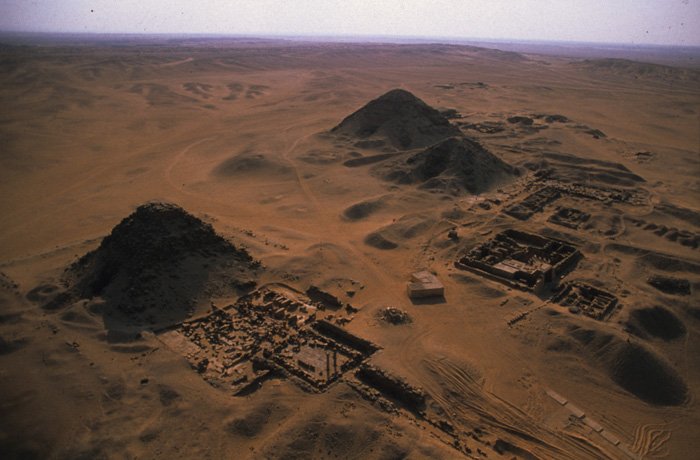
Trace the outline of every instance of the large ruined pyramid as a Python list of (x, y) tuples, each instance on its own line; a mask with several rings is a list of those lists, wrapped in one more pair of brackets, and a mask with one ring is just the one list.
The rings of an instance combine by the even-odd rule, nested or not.
[(477, 194), (487, 191), (517, 175), (517, 170), (487, 150), (478, 143), (462, 137), (451, 137), (417, 153), (402, 155), (376, 166), (373, 173), (385, 180), (401, 184), (416, 184), (425, 189), (439, 189), (454, 195), (459, 195), (464, 193)]
[(407, 150), (426, 147), (446, 138), (460, 134), (459, 130), (435, 109), (431, 107), (408, 91), (400, 89), (395, 89), (371, 101), (361, 108), (347, 117), (330, 131), (339, 135), (345, 135), (353, 139), (383, 141), (400, 150)]
[(217, 234), (210, 225), (173, 204), (152, 203), (139, 206), (136, 211), (121, 221), (102, 242), (98, 248), (85, 255), (69, 269), (73, 292), (76, 297), (85, 298), (102, 297), (112, 312), (131, 318), (137, 323), (152, 324), (178, 320), (191, 311), (196, 300), (220, 291), (232, 292), (252, 286), (257, 264), (244, 249), (240, 249)]
[(380, 162), (372, 170), (373, 174), (384, 180), (397, 183), (418, 185), (422, 188), (439, 190), (454, 195), (467, 193), (476, 194), (487, 191), (517, 175), (518, 171), (491, 153), (478, 143), (468, 139), (440, 113), (409, 92), (401, 89), (395, 89), (371, 101), (333, 128), (331, 132), (351, 140), (367, 140), (390, 145), (407, 153), (388, 154), (380, 161), (376, 155), (371, 162)]

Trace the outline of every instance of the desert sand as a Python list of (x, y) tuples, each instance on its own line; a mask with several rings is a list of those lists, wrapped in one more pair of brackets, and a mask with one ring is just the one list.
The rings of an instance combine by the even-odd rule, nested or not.
[[(700, 303), (700, 97), (698, 69), (676, 66), (668, 54), (658, 63), (602, 55), (581, 57), (455, 45), (319, 43), (254, 39), (81, 38), (53, 40), (3, 38), (0, 78), (0, 287), (0, 450), (5, 458), (136, 458), (575, 459), (698, 458), (700, 422)], [(444, 296), (410, 299), (405, 291), (413, 273), (426, 270), (444, 286)], [(502, 275), (524, 263), (549, 273), (535, 282)]]

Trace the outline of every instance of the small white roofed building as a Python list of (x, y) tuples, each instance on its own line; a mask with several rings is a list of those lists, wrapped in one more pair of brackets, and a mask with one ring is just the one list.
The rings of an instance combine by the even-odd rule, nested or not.
[(436, 276), (427, 271), (423, 271), (412, 274), (411, 279), (412, 282), (407, 284), (407, 293), (410, 298), (414, 298), (435, 297), (444, 295), (444, 287), (436, 277)]

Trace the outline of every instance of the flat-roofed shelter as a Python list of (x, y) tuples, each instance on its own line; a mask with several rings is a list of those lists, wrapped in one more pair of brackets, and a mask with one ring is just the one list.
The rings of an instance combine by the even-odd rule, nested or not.
[(439, 296), (444, 296), (444, 287), (436, 277), (436, 276), (426, 270), (411, 274), (411, 280), (412, 282), (407, 285), (407, 293), (410, 298), (419, 298)]

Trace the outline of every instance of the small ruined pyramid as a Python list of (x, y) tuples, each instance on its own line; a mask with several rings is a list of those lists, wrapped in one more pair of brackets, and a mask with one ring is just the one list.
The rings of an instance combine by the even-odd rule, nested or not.
[(352, 139), (383, 141), (400, 150), (407, 150), (426, 147), (452, 136), (459, 135), (460, 131), (435, 109), (431, 107), (408, 91), (400, 89), (394, 89), (376, 99), (372, 100), (363, 107), (347, 117), (330, 131), (335, 134), (348, 136)]
[(401, 184), (417, 184), (424, 189), (438, 189), (456, 196), (466, 193), (473, 194), (482, 193), (510, 180), (519, 174), (517, 170), (487, 150), (478, 143), (462, 137), (452, 137), (433, 145), (422, 151), (412, 154), (408, 153), (377, 166), (373, 171), (377, 176), (385, 180)]
[(255, 272), (259, 264), (243, 249), (239, 249), (216, 233), (211, 226), (174, 204), (150, 203), (138, 207), (136, 211), (121, 221), (102, 242), (98, 248), (88, 253), (70, 267), (68, 271), (74, 295), (80, 298), (102, 297), (112, 314), (118, 314), (131, 319), (137, 324), (160, 324), (183, 319), (191, 310), (195, 300), (220, 291), (234, 292), (254, 285)]

